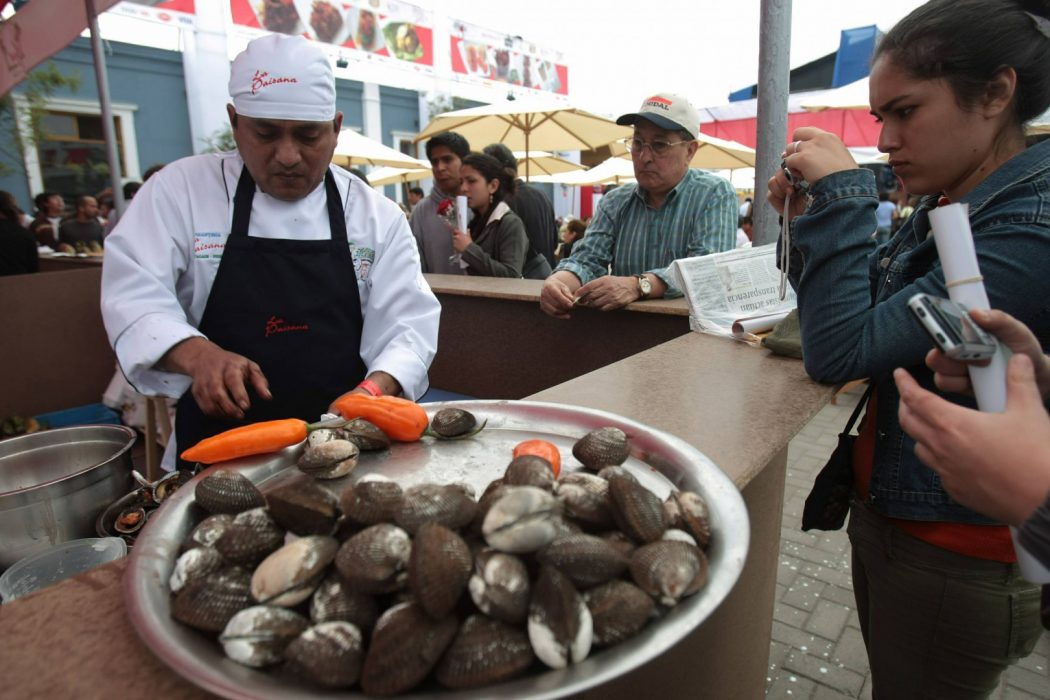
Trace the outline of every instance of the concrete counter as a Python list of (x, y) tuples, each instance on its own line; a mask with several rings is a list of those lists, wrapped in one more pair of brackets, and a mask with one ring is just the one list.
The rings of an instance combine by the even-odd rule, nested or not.
[[(761, 698), (764, 694), (775, 583), (787, 443), (830, 398), (834, 387), (817, 385), (805, 376), (801, 363), (735, 342), (688, 332), (684, 301), (648, 301), (613, 314), (582, 310), (567, 322), (547, 318), (538, 309), (539, 282), (427, 276), (443, 304), (441, 345), (432, 375), (433, 385), (483, 398), (522, 398), (586, 406), (622, 415), (679, 436), (711, 457), (741, 489), (751, 518), (751, 549), (738, 585), (714, 615), (684, 641), (658, 659), (586, 696), (590, 698)], [(11, 697), (92, 695), (109, 697), (144, 692), (154, 697), (192, 698), (208, 696), (174, 674), (144, 648), (127, 621), (119, 581), (126, 563), (117, 562), (0, 608), (0, 665), (4, 670), (4, 689)]]

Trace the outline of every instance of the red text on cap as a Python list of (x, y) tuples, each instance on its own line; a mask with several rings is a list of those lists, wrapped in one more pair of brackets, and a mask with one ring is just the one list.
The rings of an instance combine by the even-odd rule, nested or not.
[(261, 89), (268, 86), (281, 83), (299, 83), (296, 77), (270, 77), (269, 71), (264, 71), (256, 70), (251, 82), (251, 94), (256, 94)]

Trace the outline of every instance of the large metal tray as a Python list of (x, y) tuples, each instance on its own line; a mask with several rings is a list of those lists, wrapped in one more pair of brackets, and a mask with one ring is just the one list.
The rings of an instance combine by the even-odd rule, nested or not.
[[(470, 401), (424, 405), (430, 414), (449, 404), (467, 409), (489, 424), (477, 437), (462, 441), (436, 441), (429, 437), (415, 443), (396, 443), (389, 451), (363, 453), (356, 471), (345, 479), (322, 483), (337, 492), (367, 472), (379, 472), (407, 486), (427, 481), (443, 483), (468, 482), (480, 493), (488, 483), (502, 475), (514, 445), (525, 439), (542, 438), (557, 444), (565, 460), (563, 471), (582, 468), (571, 456), (572, 443), (595, 427), (617, 426), (631, 438), (632, 452), (625, 466), (662, 499), (674, 488), (699, 492), (709, 504), (713, 536), (709, 547), (710, 579), (704, 588), (646, 627), (637, 637), (608, 649), (597, 651), (582, 663), (558, 670), (537, 671), (513, 681), (468, 692), (452, 692), (429, 686), (404, 698), (563, 697), (604, 684), (658, 656), (699, 626), (718, 606), (734, 586), (743, 567), (748, 548), (749, 528), (745, 505), (736, 487), (705, 455), (678, 438), (625, 418), (601, 411), (558, 404), (516, 401)], [(278, 671), (256, 671), (227, 660), (217, 642), (171, 619), (168, 581), (180, 543), (201, 516), (192, 499), (197, 477), (173, 496), (155, 513), (137, 540), (124, 581), (127, 608), (131, 622), (148, 647), (166, 664), (197, 686), (229, 698), (362, 698), (361, 692), (322, 692)], [(270, 456), (242, 459), (221, 466), (238, 468), (265, 491), (291, 479), (305, 478), (294, 466), (302, 445)]]

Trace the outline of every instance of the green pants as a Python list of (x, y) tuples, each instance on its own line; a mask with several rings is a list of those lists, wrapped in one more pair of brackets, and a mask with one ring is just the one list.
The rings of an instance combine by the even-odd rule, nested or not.
[(873, 698), (879, 700), (987, 698), (997, 688), (1002, 670), (1032, 651), (1042, 631), (1039, 614), (1040, 588), (1021, 578), (1017, 566), (964, 556), (933, 546), (906, 534), (865, 505), (853, 503), (848, 530), (852, 548), (853, 583), (862, 634), (866, 644), (873, 681)]

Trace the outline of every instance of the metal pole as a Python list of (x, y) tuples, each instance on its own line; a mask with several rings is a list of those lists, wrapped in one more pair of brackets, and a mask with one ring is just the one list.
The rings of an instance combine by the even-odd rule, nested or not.
[(125, 212), (126, 204), (123, 195), (121, 172), (117, 148), (117, 141), (113, 123), (105, 58), (102, 47), (94, 0), (85, 0), (87, 18), (90, 31), (92, 48), (101, 112), (102, 125), (111, 177), (114, 205), (119, 217)]
[(757, 116), (756, 161), (753, 214), (754, 246), (775, 242), (778, 234), (778, 218), (774, 209), (766, 203), (767, 182), (779, 165), (781, 154), (787, 141), (787, 104), (789, 91), (791, 28), (791, 0), (762, 0), (761, 5)]

